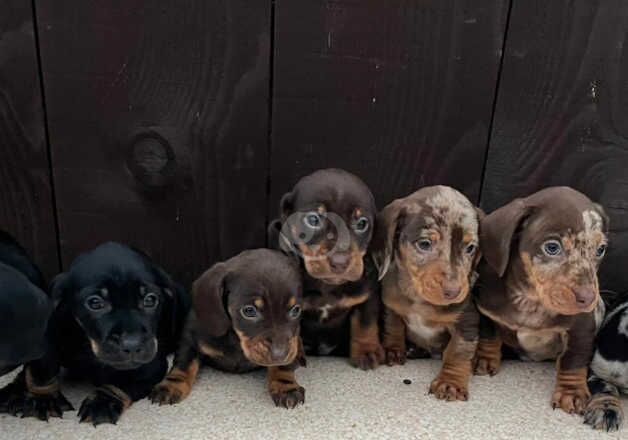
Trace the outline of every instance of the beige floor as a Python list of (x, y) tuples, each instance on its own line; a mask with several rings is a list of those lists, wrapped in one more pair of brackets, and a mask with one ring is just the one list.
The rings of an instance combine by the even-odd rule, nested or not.
[[(264, 373), (260, 372), (246, 375), (228, 375), (205, 368), (191, 397), (181, 404), (169, 407), (157, 407), (144, 400), (133, 405), (115, 426), (79, 425), (74, 412), (67, 413), (64, 419), (54, 419), (48, 423), (27, 419), (22, 420), (4, 415), (0, 416), (0, 439), (148, 439), (152, 440), (231, 439), (361, 439), (365, 438), (392, 439), (569, 439), (628, 439), (628, 428), (615, 434), (598, 433), (583, 425), (580, 418), (552, 410), (548, 403), (553, 380), (553, 366), (548, 364), (507, 363), (500, 374), (493, 378), (472, 378), (470, 401), (450, 403), (438, 401), (425, 393), (429, 382), (436, 373), (439, 365), (437, 361), (412, 361), (404, 367), (382, 367), (374, 372), (357, 371), (346, 364), (344, 359), (323, 359), (310, 359), (308, 368), (299, 370), (298, 376), (306, 391), (306, 404), (295, 410), (276, 409), (264, 389)], [(77, 408), (89, 388), (72, 388), (66, 389), (67, 396)], [(403, 379), (412, 379), (412, 385), (403, 384)], [(4, 384), (9, 378), (2, 378), (0, 383)]]

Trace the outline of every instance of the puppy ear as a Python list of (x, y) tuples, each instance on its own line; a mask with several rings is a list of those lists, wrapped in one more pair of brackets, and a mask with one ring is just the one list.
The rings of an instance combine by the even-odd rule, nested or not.
[(281, 220), (285, 221), (287, 217), (293, 212), (294, 208), (294, 192), (288, 192), (281, 197), (280, 204)]
[(50, 295), (55, 307), (66, 297), (70, 288), (70, 282), (68, 273), (63, 272), (55, 276), (51, 282), (49, 287)]
[(480, 245), (482, 253), (487, 262), (497, 273), (500, 277), (503, 276), (508, 265), (513, 237), (516, 231), (524, 218), (530, 213), (531, 207), (527, 205), (523, 199), (515, 199), (515, 200), (485, 216), (480, 225)]
[(402, 200), (396, 200), (385, 207), (376, 217), (375, 231), (372, 240), (371, 255), (375, 265), (378, 270), (378, 280), (383, 279), (389, 269), (393, 259), (394, 248), (396, 231), (400, 220), (405, 215), (404, 205)]
[(192, 292), (194, 310), (198, 320), (200, 330), (205, 332), (210, 337), (220, 337), (227, 333), (231, 325), (231, 322), (224, 304), (225, 286), (225, 278), (228, 272), (226, 264), (222, 263), (217, 263), (193, 283)]

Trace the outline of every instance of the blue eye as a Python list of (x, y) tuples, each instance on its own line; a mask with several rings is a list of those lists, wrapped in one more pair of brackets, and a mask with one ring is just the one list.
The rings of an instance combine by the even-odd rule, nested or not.
[(556, 240), (547, 240), (543, 245), (543, 250), (546, 255), (551, 256), (551, 257), (560, 255), (562, 251), (562, 246), (560, 242)]
[(306, 226), (313, 229), (317, 230), (321, 228), (322, 226), (322, 221), (321, 216), (317, 213), (312, 212), (307, 214), (306, 214), (303, 220)]
[(596, 257), (600, 258), (604, 256), (606, 252), (607, 248), (607, 244), (603, 244), (599, 246), (596, 251)]
[(252, 305), (247, 305), (243, 307), (240, 310), (241, 315), (246, 319), (254, 319), (258, 317), (258, 311), (256, 307)]
[(432, 248), (432, 241), (428, 239), (422, 239), (417, 242), (416, 243), (416, 247), (420, 250), (426, 252), (430, 251)]
[(473, 243), (471, 243), (465, 248), (465, 252), (469, 255), (473, 255), (476, 251), (477, 247), (478, 246)]
[(289, 314), (290, 318), (295, 319), (297, 319), (301, 314), (301, 308), (299, 305), (295, 305), (289, 310)]

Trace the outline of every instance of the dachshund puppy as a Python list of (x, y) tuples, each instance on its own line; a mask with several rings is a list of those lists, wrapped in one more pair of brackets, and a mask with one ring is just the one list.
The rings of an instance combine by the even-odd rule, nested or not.
[(299, 324), (301, 312), (302, 288), (298, 267), (294, 261), (280, 252), (266, 249), (247, 250), (223, 263), (218, 263), (204, 273), (193, 285), (193, 309), (189, 315), (181, 344), (177, 352), (172, 370), (161, 384), (152, 393), (152, 402), (162, 404), (172, 404), (180, 402), (188, 396), (197, 376), (199, 368), (199, 359), (216, 368), (227, 372), (240, 373), (263, 367), (268, 370), (268, 389), (276, 406), (292, 408), (304, 402), (305, 390), (295, 381), (294, 372), (299, 364), (304, 365), (299, 334)]
[(479, 267), (480, 279), (476, 303), (482, 315), (475, 369), (476, 375), (496, 374), (500, 367), (502, 343), (514, 349), (521, 357), (536, 361), (557, 359), (557, 380), (551, 402), (554, 408), (559, 407), (569, 413), (582, 413), (590, 396), (587, 384), (587, 367), (592, 357), (596, 328), (603, 315), (603, 303), (600, 299), (597, 274), (598, 267), (606, 251), (607, 243), (608, 219), (602, 208), (577, 191), (567, 187), (551, 187), (522, 199), (517, 199), (487, 216), (481, 221), (481, 247), (485, 261)]
[(154, 386), (162, 380), (167, 371), (167, 355), (173, 351), (179, 338), (190, 301), (186, 292), (146, 256), (126, 246), (116, 243), (106, 243), (78, 257), (68, 271), (57, 276), (52, 283), (52, 295), (57, 305), (48, 325), (54, 348), (40, 361), (28, 366), (13, 384), (17, 389), (10, 405), (13, 413), (46, 419), (50, 416), (61, 416), (65, 400), (58, 391), (58, 374), (61, 366), (66, 367), (74, 378), (88, 380), (97, 386), (95, 392), (84, 400), (78, 412), (81, 422), (90, 422), (95, 425), (106, 423), (116, 423), (123, 412), (133, 402), (148, 396)]
[(372, 253), (382, 284), (382, 298), (385, 305), (383, 343), (388, 365), (405, 363), (407, 350), (406, 339), (429, 355), (444, 359), (441, 371), (431, 384), (430, 390), (437, 398), (451, 401), (468, 399), (468, 385), (478, 338), (479, 315), (469, 294), (475, 279), (474, 269), (479, 259), (478, 232), (480, 213), (465, 196), (452, 188), (443, 185), (423, 188), (404, 198), (396, 200), (384, 208), (377, 217), (377, 228)]
[(616, 298), (603, 323), (597, 336), (596, 349), (591, 363), (588, 383), (592, 396), (586, 407), (584, 421), (594, 428), (609, 431), (619, 430), (622, 425), (624, 417), (620, 394), (628, 394), (628, 292)]
[[(44, 280), (39, 270), (22, 247), (7, 233), (0, 231), (0, 315), (2, 319), (0, 323), (0, 375), (4, 375), (17, 367), (35, 359), (41, 358), (44, 354), (46, 349), (46, 342), (45, 333), (48, 320), (52, 312), (53, 305), (46, 292)], [(0, 392), (0, 411), (7, 411), (5, 398), (8, 392), (6, 388)]]
[(304, 285), (304, 313), (301, 325), (301, 333), (306, 354), (349, 356), (352, 365), (364, 369), (376, 368), (385, 357), (379, 339), (378, 321), (379, 299), (375, 269), (369, 259), (364, 258), (373, 233), (376, 210), (373, 196), (367, 186), (356, 176), (340, 169), (323, 169), (315, 172), (301, 179), (292, 190), (283, 196), (280, 203), (280, 218), (272, 222), (269, 228), (270, 244), (299, 259), (302, 265)]

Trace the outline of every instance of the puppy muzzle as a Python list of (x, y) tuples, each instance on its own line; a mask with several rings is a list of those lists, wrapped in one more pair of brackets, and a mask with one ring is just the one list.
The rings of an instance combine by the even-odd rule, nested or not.
[(91, 345), (92, 351), (99, 361), (116, 369), (121, 370), (128, 370), (137, 368), (152, 361), (155, 357), (158, 351), (158, 343), (156, 338), (148, 338), (141, 336), (130, 335), (117, 338), (111, 338), (102, 343), (91, 340)]

